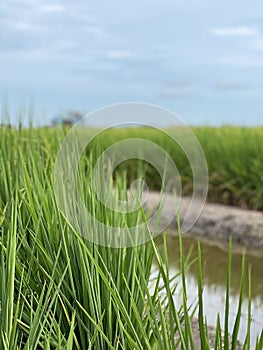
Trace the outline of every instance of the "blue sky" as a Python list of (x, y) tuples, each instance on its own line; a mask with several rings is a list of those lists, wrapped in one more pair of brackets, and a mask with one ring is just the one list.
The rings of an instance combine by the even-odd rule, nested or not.
[(11, 118), (14, 122), (22, 109), (27, 109), (31, 102), (35, 107), (35, 121), (39, 124), (48, 124), (55, 113), (75, 109), (88, 112), (109, 104), (130, 101), (148, 102), (167, 108), (184, 119), (189, 124), (205, 124), (218, 125), (226, 123), (248, 125), (263, 124), (263, 5), (262, 0), (243, 1), (169, 0), (160, 1), (150, 0), (129, 0), (123, 1), (85, 0), (56, 2), (33, 0), (1, 0), (0, 5), (0, 96), (2, 105), (8, 104), (11, 112)]

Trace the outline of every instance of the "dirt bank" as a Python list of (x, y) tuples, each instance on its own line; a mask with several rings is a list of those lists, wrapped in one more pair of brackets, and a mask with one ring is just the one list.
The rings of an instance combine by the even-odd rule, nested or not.
[[(221, 204), (206, 203), (200, 216), (191, 229), (191, 233), (207, 238), (218, 241), (228, 242), (230, 236), (232, 236), (233, 242), (250, 247), (263, 248), (263, 212), (242, 209), (235, 207), (226, 206)], [(162, 221), (169, 220), (171, 213), (175, 213), (176, 209), (174, 203), (174, 197), (171, 195), (167, 195), (163, 210)], [(181, 200), (179, 210), (179, 215), (182, 223), (185, 218), (186, 214), (191, 198), (183, 197)], [(153, 210), (155, 209), (159, 201), (159, 193), (155, 192), (148, 192), (147, 206)], [(175, 231), (177, 228), (176, 217), (169, 227)], [(201, 202), (196, 201), (195, 206), (202, 206)], [(190, 223), (191, 216), (187, 219)]]

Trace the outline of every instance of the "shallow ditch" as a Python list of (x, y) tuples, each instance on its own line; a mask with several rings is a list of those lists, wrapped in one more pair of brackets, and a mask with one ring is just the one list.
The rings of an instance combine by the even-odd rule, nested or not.
[[(228, 246), (221, 243), (217, 246), (215, 241), (201, 240), (204, 290), (203, 293), (205, 312), (209, 326), (215, 326), (218, 312), (222, 322), (224, 318), (225, 295), (226, 289), (226, 277), (228, 257)], [(252, 290), (252, 312), (251, 339), (252, 347), (255, 343), (256, 337), (263, 329), (263, 250), (255, 249), (248, 249), (246, 256), (246, 272), (251, 265), (252, 270), (251, 280)], [(238, 302), (241, 272), (242, 252), (245, 247), (233, 245), (230, 305), (230, 332), (234, 324)], [(174, 274), (180, 270), (178, 237), (172, 234), (168, 234), (168, 251), (171, 273)], [(186, 277), (189, 305), (193, 302), (197, 302), (197, 263), (193, 263), (187, 270)], [(248, 279), (246, 273), (244, 296), (243, 309), (239, 335), (239, 340), (243, 343), (246, 332), (247, 322), (247, 311)], [(186, 234), (183, 239), (185, 256), (192, 250), (192, 261), (197, 255), (197, 245), (198, 240), (197, 236)], [(175, 297), (180, 303), (180, 291), (178, 290)]]

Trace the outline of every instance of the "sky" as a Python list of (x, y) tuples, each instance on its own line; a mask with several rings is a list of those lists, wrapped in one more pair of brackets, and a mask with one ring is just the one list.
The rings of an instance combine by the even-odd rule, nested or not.
[(155, 104), (168, 109), (185, 120), (189, 125), (220, 125), (224, 124), (255, 125), (263, 124), (263, 5), (262, 0), (240, 1), (212, 0), (162, 0), (127, 0), (123, 1), (87, 0), (68, 1), (32, 0), (0, 0), (0, 100), (2, 107), (1, 118), (5, 121), (8, 108), (11, 120), (14, 124), (21, 117), (25, 122), (33, 113), (35, 123), (39, 125), (48, 125), (55, 114), (71, 110), (76, 110), (87, 113), (107, 105), (123, 102), (142, 102)]

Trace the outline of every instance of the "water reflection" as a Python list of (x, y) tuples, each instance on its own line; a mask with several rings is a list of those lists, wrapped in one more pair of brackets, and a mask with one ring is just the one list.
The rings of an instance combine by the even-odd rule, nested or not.
[[(228, 246), (216, 246), (214, 242), (202, 240), (201, 244), (204, 290), (203, 296), (204, 296), (205, 311), (209, 325), (215, 325), (217, 313), (221, 315), (221, 320), (223, 320), (224, 312), (226, 284), (226, 276), (228, 260)], [(246, 274), (243, 309), (240, 336), (240, 340), (244, 341), (244, 335), (246, 331), (247, 320), (248, 268), (250, 265), (252, 270), (251, 276), (252, 296), (252, 328), (251, 333), (253, 346), (256, 336), (263, 330), (263, 251), (248, 250), (246, 257)], [(238, 302), (240, 284), (242, 257), (242, 253), (243, 247), (233, 246), (232, 263), (231, 290), (230, 303), (231, 307), (230, 312), (230, 330), (234, 323)], [(172, 234), (167, 236), (168, 246), (168, 251), (171, 273), (177, 273), (180, 269), (178, 237)], [(187, 286), (189, 301), (190, 303), (197, 300), (197, 263), (193, 263), (187, 270)], [(185, 255), (192, 251), (191, 256), (193, 261), (197, 256), (198, 239), (192, 235), (184, 235), (183, 242)], [(161, 248), (161, 241), (158, 242)]]

